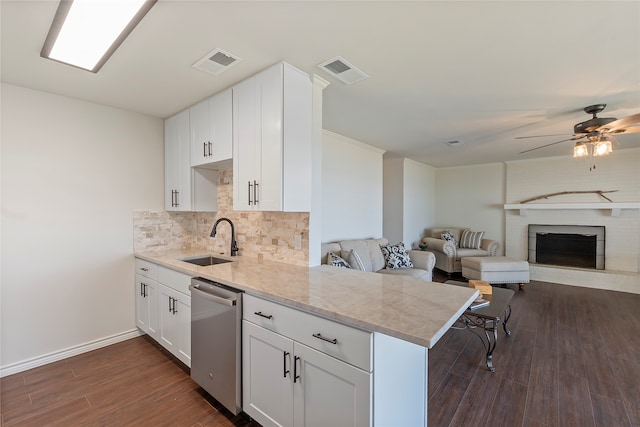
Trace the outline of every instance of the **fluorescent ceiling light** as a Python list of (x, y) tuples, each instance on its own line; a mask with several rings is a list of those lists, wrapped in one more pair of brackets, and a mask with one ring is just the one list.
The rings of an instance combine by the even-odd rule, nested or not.
[(41, 56), (94, 72), (97, 72), (156, 2), (155, 0), (61, 0), (47, 38), (41, 52)]

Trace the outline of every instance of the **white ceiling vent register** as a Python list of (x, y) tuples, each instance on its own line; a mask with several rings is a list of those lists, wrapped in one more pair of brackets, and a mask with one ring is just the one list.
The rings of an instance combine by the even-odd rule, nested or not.
[(229, 69), (241, 61), (242, 59), (220, 49), (215, 49), (209, 53), (192, 65), (195, 68), (212, 74), (217, 75)]
[(351, 85), (370, 77), (340, 56), (337, 56), (318, 65), (321, 68), (347, 85)]

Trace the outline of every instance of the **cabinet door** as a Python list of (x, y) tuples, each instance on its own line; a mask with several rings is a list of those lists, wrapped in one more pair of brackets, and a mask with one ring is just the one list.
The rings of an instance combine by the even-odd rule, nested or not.
[(158, 339), (161, 345), (162, 345), (175, 355), (178, 346), (179, 338), (179, 325), (174, 312), (175, 291), (163, 285), (159, 285), (159, 299), (158, 304), (159, 316), (159, 322)]
[(149, 300), (146, 289), (147, 284), (150, 280), (139, 274), (136, 274), (135, 289), (136, 294), (135, 298), (136, 304), (136, 323), (137, 327), (146, 333), (148, 333), (149, 327)]
[(190, 297), (161, 284), (159, 284), (159, 301), (158, 308), (159, 312), (158, 338), (159, 343), (168, 350), (180, 360), (188, 366), (190, 366), (191, 356), (191, 337), (190, 326), (191, 318)]
[(258, 78), (254, 76), (233, 87), (233, 210), (253, 210), (257, 209), (256, 199), (260, 201), (260, 137), (260, 130), (261, 124), (259, 104)]
[(281, 63), (258, 74), (258, 81), (260, 96), (261, 136), (260, 141), (261, 146), (260, 151), (260, 197), (258, 205), (259, 209), (265, 211), (282, 211), (283, 169), (283, 112), (283, 67)]
[(328, 426), (337, 427), (368, 427), (371, 423), (371, 374), (296, 342), (294, 346), (295, 360), (295, 372), (298, 377), (294, 386), (294, 425), (309, 427), (313, 426), (322, 427)]
[(273, 426), (293, 426), (293, 382), (292, 378), (293, 346), (294, 341), (249, 322), (243, 320), (243, 411), (255, 419), (264, 427)]
[(176, 351), (176, 356), (189, 367), (191, 366), (191, 300), (190, 296), (177, 292), (175, 294), (176, 301), (175, 306), (175, 314), (178, 332), (178, 337)]
[(155, 339), (157, 338), (158, 326), (158, 286), (157, 282), (139, 274), (136, 274), (136, 323), (139, 328)]
[(191, 210), (191, 173), (189, 125), (189, 111), (186, 110), (165, 120), (165, 210), (170, 211), (187, 211)]
[(232, 159), (233, 149), (233, 140), (232, 136), (233, 132), (232, 107), (232, 90), (228, 89), (210, 98), (209, 102), (209, 106), (211, 129), (210, 127), (212, 148), (211, 157), (211, 162), (219, 162)]
[(210, 132), (210, 117), (209, 100), (207, 99), (189, 108), (190, 124), (191, 165), (196, 166), (208, 163), (211, 161), (212, 146)]

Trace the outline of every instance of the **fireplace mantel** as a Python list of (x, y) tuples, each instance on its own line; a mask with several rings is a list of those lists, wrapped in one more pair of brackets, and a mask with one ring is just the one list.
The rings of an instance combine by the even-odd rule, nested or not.
[(528, 210), (564, 210), (571, 209), (594, 210), (605, 210), (610, 211), (610, 215), (615, 217), (619, 216), (621, 209), (640, 209), (640, 202), (612, 202), (610, 203), (597, 202), (593, 203), (528, 203), (504, 204), (504, 210), (519, 210), (521, 216), (526, 216)]

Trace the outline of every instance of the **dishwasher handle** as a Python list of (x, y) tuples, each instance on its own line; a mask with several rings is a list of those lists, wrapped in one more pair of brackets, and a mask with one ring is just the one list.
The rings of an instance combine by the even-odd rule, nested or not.
[(198, 293), (198, 296), (209, 300), (214, 302), (228, 306), (236, 306), (236, 300), (228, 299), (211, 294), (198, 289), (198, 288), (193, 285), (189, 285), (189, 288), (192, 293)]

